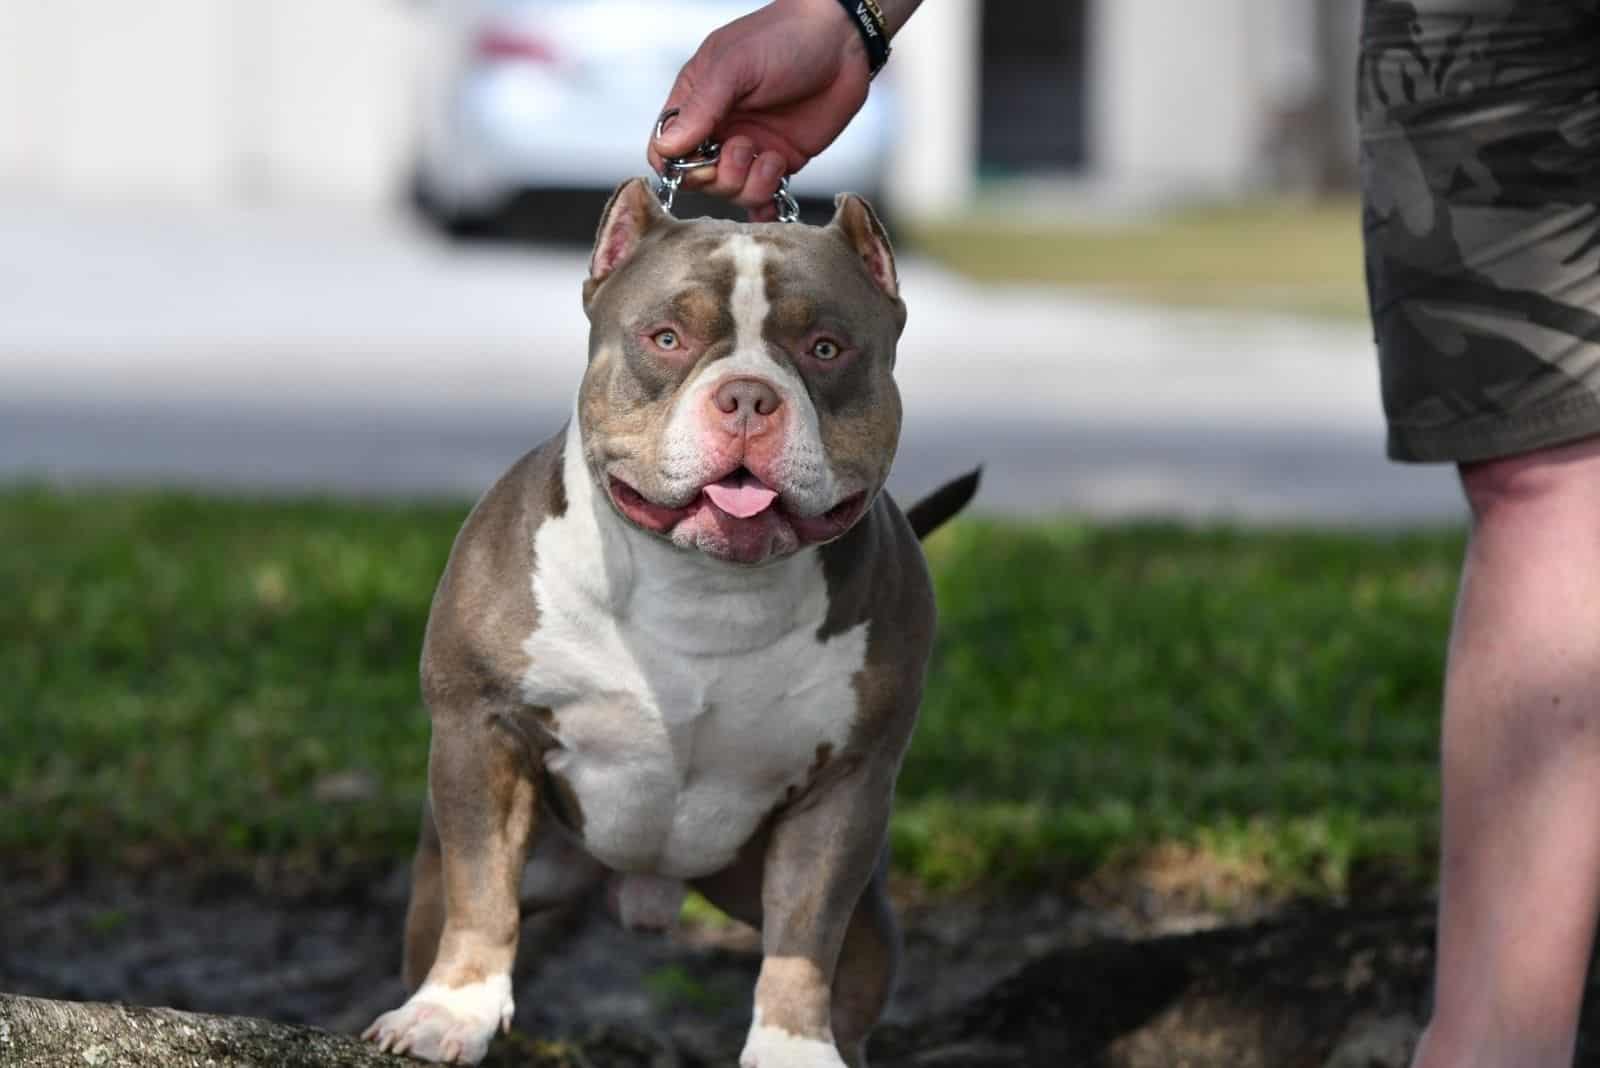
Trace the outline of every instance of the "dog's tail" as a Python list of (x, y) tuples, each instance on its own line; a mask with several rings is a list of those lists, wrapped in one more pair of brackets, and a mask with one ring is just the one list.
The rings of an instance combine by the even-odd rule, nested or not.
[(908, 508), (905, 514), (918, 540), (924, 539), (967, 506), (973, 498), (979, 486), (982, 470), (980, 466), (940, 487)]

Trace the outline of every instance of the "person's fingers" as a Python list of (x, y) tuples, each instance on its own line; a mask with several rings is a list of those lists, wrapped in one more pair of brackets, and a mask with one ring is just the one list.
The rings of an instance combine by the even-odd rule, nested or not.
[(775, 203), (770, 199), (760, 205), (749, 208), (747, 214), (750, 222), (777, 222), (777, 208)]
[(751, 166), (757, 156), (757, 149), (749, 136), (732, 136), (723, 144), (718, 165), (714, 168), (704, 168), (689, 172), (685, 177), (685, 185), (722, 198), (733, 198), (744, 186)]
[(742, 189), (732, 198), (738, 204), (752, 210), (770, 203), (786, 170), (784, 159), (778, 153), (766, 152), (757, 156)]
[(678, 113), (666, 120), (659, 135), (653, 136), (651, 146), (655, 154), (664, 157), (688, 155), (703, 141), (710, 137), (718, 125), (730, 112), (741, 91), (742, 64), (725, 59), (715, 62), (711, 58), (719, 48), (714, 33), (680, 72), (669, 95), (663, 113), (677, 107)]

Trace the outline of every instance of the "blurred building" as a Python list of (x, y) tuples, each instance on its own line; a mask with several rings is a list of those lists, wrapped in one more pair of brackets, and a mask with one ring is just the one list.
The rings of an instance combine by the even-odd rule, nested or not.
[(408, 151), (413, 100), (409, 84), (420, 44), (416, 5), (395, 0), (64, 0), (0, 0), (0, 183), (41, 186), (70, 194), (126, 198), (374, 200), (389, 198)]
[[(1277, 187), (1322, 188), (1348, 181), (1355, 152), (1348, 103), (1353, 97), (1356, 4), (1351, 0), (1056, 0), (929, 0), (902, 37), (891, 68), (904, 105), (890, 185), (902, 211), (912, 214), (959, 210), (988, 179), (1071, 180), (1149, 196), (1237, 194)], [(45, 187), (74, 196), (393, 203), (413, 157), (418, 62), (428, 45), (428, 10), (449, 0), (0, 0), (0, 185)]]
[(1036, 4), (1001, 0), (928, 0), (906, 31), (896, 72), (907, 89), (908, 137), (898, 181), (911, 204), (936, 210), (964, 201), (982, 180), (1062, 177), (1139, 198), (1242, 195), (1263, 190), (1328, 190), (1352, 183), (1356, 150), (1353, 107), (1360, 4), (1353, 0), (1207, 0), (1202, 4), (1161, 0), (1058, 0)]

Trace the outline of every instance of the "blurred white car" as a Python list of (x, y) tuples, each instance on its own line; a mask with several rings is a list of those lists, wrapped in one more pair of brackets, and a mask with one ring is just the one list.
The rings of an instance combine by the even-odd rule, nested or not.
[[(711, 30), (755, 8), (754, 0), (434, 0), (428, 7), (431, 30), (413, 183), (414, 200), (428, 216), (451, 232), (466, 233), (491, 221), (522, 195), (544, 191), (608, 190), (629, 176), (647, 173), (645, 142), (678, 70)], [(825, 198), (846, 190), (878, 197), (892, 135), (891, 87), (879, 79), (865, 107), (841, 137), (791, 181), (795, 196)]]

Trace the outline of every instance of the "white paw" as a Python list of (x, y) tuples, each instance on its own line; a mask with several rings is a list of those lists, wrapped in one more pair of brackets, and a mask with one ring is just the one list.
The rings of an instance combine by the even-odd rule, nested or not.
[(831, 1038), (810, 1038), (776, 1027), (763, 1026), (758, 1017), (750, 1031), (739, 1061), (740, 1068), (847, 1068)]
[(475, 1064), (483, 1059), (496, 1029), (509, 1030), (514, 1009), (509, 976), (502, 974), (479, 982), (453, 988), (426, 982), (403, 1006), (382, 1015), (362, 1033), (363, 1038), (376, 1043), (381, 1050), (436, 1062)]

